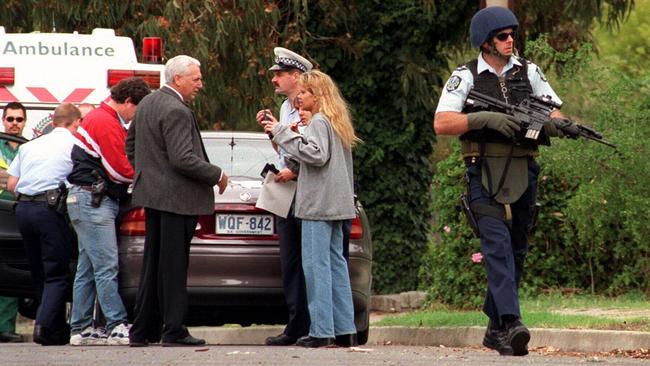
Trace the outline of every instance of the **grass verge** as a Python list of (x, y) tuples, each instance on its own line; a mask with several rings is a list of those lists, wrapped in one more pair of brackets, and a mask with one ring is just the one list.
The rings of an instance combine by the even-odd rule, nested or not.
[[(557, 294), (548, 294), (520, 300), (522, 316), (527, 326), (533, 328), (593, 329), (641, 331), (650, 332), (650, 300), (642, 295), (628, 295), (616, 298), (609, 298), (586, 295), (565, 296)], [(487, 318), (480, 310), (474, 311), (466, 311), (456, 310), (440, 304), (431, 304), (427, 309), (416, 312), (385, 317), (372, 325), (379, 326), (427, 326), (431, 327), (440, 326), (486, 326)]]

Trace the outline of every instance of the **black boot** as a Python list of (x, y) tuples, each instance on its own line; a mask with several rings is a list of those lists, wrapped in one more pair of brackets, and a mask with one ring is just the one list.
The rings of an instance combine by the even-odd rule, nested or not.
[(358, 346), (357, 333), (353, 333), (351, 334), (337, 335), (335, 338), (335, 344), (340, 347), (354, 347)]
[(513, 350), (507, 340), (507, 333), (504, 327), (500, 327), (496, 325), (490, 319), (483, 341), (483, 345), (488, 348), (498, 351), (500, 355), (509, 356), (513, 355)]
[(507, 334), (507, 342), (512, 348), (514, 356), (523, 356), (528, 354), (528, 343), (530, 339), (530, 332), (521, 321), (519, 317), (512, 319), (504, 319), (505, 327)]

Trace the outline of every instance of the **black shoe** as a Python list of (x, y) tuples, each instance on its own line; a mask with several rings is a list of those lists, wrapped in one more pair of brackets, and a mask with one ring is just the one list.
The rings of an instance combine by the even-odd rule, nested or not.
[(297, 339), (289, 336), (283, 333), (277, 336), (271, 337), (266, 338), (265, 343), (266, 345), (275, 346), (285, 346), (292, 345), (296, 343)]
[(322, 338), (307, 336), (298, 339), (296, 343), (297, 346), (311, 348), (315, 348), (331, 346), (334, 343), (332, 338)]
[(70, 327), (66, 324), (65, 328), (56, 331), (52, 331), (40, 325), (35, 325), (33, 335), (33, 339), (35, 343), (40, 344), (44, 346), (48, 346), (65, 345), (69, 343), (70, 335)]
[(201, 346), (206, 344), (206, 341), (203, 339), (196, 338), (190, 335), (186, 336), (186, 337), (178, 339), (171, 341), (163, 341), (162, 346), (165, 347), (173, 347), (194, 346)]
[(21, 335), (17, 334), (14, 332), (0, 332), (0, 343), (20, 343), (24, 342), (23, 338)]
[(129, 346), (132, 347), (147, 347), (149, 344), (149, 342), (145, 340), (140, 340), (132, 338), (130, 338), (129, 341)]
[(504, 328), (500, 328), (496, 326), (490, 321), (487, 328), (483, 341), (483, 345), (488, 348), (498, 351), (500, 355), (507, 356), (512, 356), (514, 353), (512, 348), (507, 340), (507, 333)]
[(337, 346), (344, 347), (354, 347), (358, 346), (357, 336), (356, 332), (351, 334), (337, 335), (335, 338), (335, 343)]
[(520, 319), (516, 319), (510, 322), (505, 322), (505, 327), (507, 334), (507, 342), (512, 348), (514, 356), (523, 356), (528, 354), (528, 348), (527, 346), (530, 339), (530, 333), (528, 329), (524, 326)]

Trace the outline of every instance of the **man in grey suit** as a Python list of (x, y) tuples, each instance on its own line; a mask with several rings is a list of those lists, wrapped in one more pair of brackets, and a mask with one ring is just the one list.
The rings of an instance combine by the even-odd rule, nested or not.
[(135, 319), (130, 332), (130, 347), (140, 347), (162, 340), (162, 346), (196, 346), (205, 344), (205, 340), (192, 337), (183, 323), (187, 309), (187, 274), (190, 244), (197, 223), (198, 215), (213, 214), (214, 196), (213, 186), (217, 185), (221, 195), (229, 182), (226, 174), (217, 166), (210, 164), (202, 142), (197, 121), (193, 112), (186, 103), (192, 101), (203, 86), (199, 60), (181, 54), (169, 60), (165, 67), (166, 85), (143, 99), (140, 103), (126, 141), (126, 153), (135, 170), (133, 182), (133, 203), (145, 208), (146, 228), (144, 258), (135, 308)]

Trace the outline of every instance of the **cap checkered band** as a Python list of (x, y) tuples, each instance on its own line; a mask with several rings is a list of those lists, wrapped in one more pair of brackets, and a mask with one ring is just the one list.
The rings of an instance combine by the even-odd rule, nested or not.
[(275, 61), (277, 64), (296, 68), (304, 72), (308, 71), (307, 70), (307, 67), (301, 63), (293, 59), (285, 57), (277, 57)]

